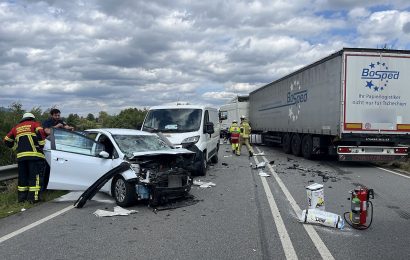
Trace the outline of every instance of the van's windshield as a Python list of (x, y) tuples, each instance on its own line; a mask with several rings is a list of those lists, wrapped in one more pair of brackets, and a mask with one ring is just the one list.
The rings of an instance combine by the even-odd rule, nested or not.
[(150, 110), (147, 115), (142, 129), (143, 131), (156, 132), (167, 132), (172, 133), (185, 132), (189, 132), (198, 131), (201, 125), (202, 111), (201, 109), (158, 109), (154, 110)]

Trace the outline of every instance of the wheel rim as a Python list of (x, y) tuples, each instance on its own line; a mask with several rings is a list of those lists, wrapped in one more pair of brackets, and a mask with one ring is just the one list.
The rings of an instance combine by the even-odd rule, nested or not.
[(126, 189), (124, 180), (120, 178), (119, 180), (118, 178), (115, 184), (115, 195), (117, 200), (121, 202), (124, 201), (126, 194)]

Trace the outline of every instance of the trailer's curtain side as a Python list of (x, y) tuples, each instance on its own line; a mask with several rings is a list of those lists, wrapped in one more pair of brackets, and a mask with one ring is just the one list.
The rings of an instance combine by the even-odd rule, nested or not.
[(250, 94), (250, 121), (254, 130), (269, 131), (292, 132), (326, 134), (337, 135), (339, 130), (341, 110), (341, 84), (342, 56), (337, 56), (332, 58), (273, 84), (255, 91)]

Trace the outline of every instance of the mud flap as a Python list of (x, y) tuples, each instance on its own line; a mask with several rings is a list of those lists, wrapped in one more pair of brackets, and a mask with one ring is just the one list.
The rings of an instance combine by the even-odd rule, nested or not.
[(98, 191), (113, 177), (117, 174), (119, 174), (129, 169), (130, 169), (130, 164), (127, 162), (122, 162), (121, 164), (114, 168), (109, 171), (102, 176), (93, 184), (86, 190), (83, 193), (74, 204), (74, 207), (78, 208), (82, 208), (88, 200), (91, 200)]

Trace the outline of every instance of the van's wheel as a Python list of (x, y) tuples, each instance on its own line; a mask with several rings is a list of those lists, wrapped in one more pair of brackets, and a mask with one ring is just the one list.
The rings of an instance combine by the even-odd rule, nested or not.
[(217, 151), (213, 157), (211, 159), (211, 163), (215, 164), (218, 163), (218, 159), (219, 161), (218, 156), (218, 149)]
[(119, 176), (114, 177), (111, 188), (112, 194), (117, 204), (118, 205), (122, 207), (126, 207), (130, 206), (136, 202), (137, 197), (135, 184), (127, 182), (121, 175), (117, 175)]
[(290, 154), (292, 152), (291, 147), (291, 139), (289, 134), (285, 134), (283, 137), (282, 142), (282, 148), (285, 153)]
[(207, 167), (206, 151), (205, 151), (201, 153), (200, 163), (198, 168), (197, 171), (197, 175), (201, 176), (205, 176), (206, 175)]
[(291, 142), (291, 146), (292, 154), (296, 156), (300, 156), (301, 154), (301, 139), (299, 135), (298, 134), (294, 134), (292, 137)]
[(309, 135), (305, 135), (302, 140), (302, 151), (303, 157), (307, 159), (311, 159), (312, 158), (312, 154), (313, 144), (312, 137)]

